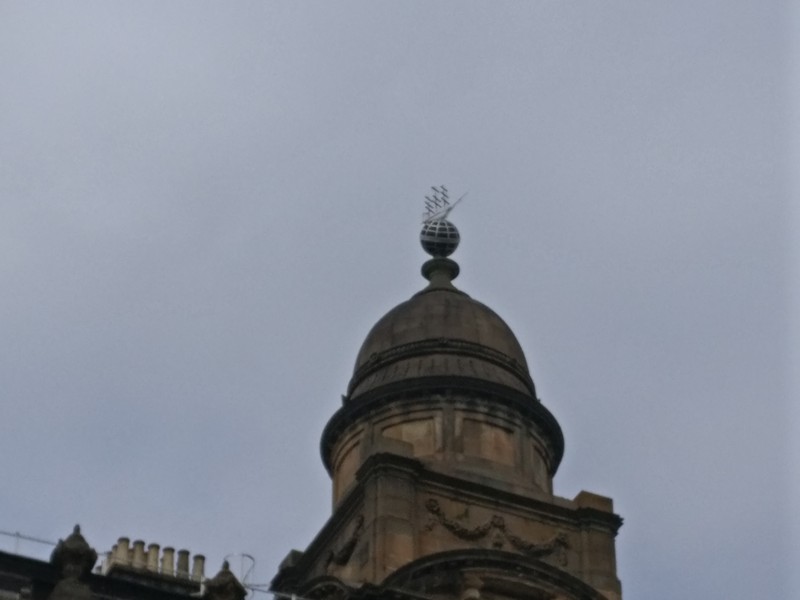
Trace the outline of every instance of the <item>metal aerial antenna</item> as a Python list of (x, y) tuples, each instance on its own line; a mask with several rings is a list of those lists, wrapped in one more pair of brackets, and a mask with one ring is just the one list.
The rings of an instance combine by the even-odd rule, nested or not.
[(250, 589), (254, 587), (250, 584), (249, 579), (255, 568), (256, 560), (253, 556), (247, 553), (232, 553), (225, 556), (223, 560), (227, 562), (232, 558), (240, 558), (240, 563), (239, 580), (242, 584), (245, 587), (251, 591), (261, 591)]

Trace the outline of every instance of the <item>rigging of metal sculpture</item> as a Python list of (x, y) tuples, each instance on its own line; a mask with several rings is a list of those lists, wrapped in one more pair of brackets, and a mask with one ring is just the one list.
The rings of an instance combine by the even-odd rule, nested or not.
[(451, 203), (449, 199), (449, 190), (442, 184), (439, 188), (432, 186), (433, 196), (425, 196), (425, 204), (426, 210), (423, 216), (423, 223), (427, 223), (433, 221), (446, 220), (449, 214), (455, 207), (467, 194), (466, 192), (455, 201)]

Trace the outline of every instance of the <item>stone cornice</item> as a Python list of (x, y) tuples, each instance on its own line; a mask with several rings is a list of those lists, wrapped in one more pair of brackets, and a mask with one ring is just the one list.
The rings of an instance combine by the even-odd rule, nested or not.
[(357, 488), (362, 487), (369, 479), (382, 473), (402, 472), (416, 480), (430, 486), (430, 490), (445, 496), (449, 495), (456, 491), (464, 502), (469, 498), (473, 501), (482, 498), (485, 502), (496, 506), (515, 507), (536, 513), (539, 518), (564, 525), (597, 527), (615, 534), (622, 524), (622, 519), (614, 513), (592, 508), (565, 505), (531, 497), (500, 489), (493, 486), (445, 474), (427, 469), (419, 460), (388, 453), (378, 453), (369, 457), (357, 472)]
[(552, 452), (551, 477), (555, 474), (563, 456), (564, 448), (563, 433), (554, 416), (535, 398), (506, 386), (475, 378), (444, 376), (436, 376), (390, 384), (363, 394), (353, 399), (343, 398), (343, 406), (331, 417), (321, 435), (320, 449), (323, 463), (328, 472), (332, 473), (331, 453), (338, 438), (348, 427), (373, 411), (379, 410), (393, 403), (401, 404), (405, 401), (415, 401), (439, 395), (444, 403), (455, 401), (455, 395), (462, 394), (469, 399), (507, 407), (534, 423), (540, 428)]
[(610, 530), (615, 536), (623, 523), (622, 517), (613, 513), (608, 513), (597, 509), (585, 507), (577, 508), (577, 516), (582, 527), (595, 527), (604, 530)]

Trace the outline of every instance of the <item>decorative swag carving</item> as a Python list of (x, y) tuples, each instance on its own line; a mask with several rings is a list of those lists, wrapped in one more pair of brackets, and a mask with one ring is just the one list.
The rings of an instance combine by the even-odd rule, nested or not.
[(567, 566), (567, 555), (565, 551), (569, 546), (566, 533), (560, 532), (547, 541), (540, 543), (529, 542), (511, 532), (502, 516), (494, 515), (485, 523), (471, 528), (466, 527), (457, 521), (447, 517), (437, 500), (429, 499), (425, 504), (426, 509), (431, 513), (432, 517), (425, 530), (431, 531), (438, 523), (458, 538), (467, 541), (474, 541), (481, 540), (492, 532), (497, 536), (492, 543), (493, 547), (502, 548), (505, 540), (516, 550), (530, 557), (539, 558), (554, 555), (560, 565)]

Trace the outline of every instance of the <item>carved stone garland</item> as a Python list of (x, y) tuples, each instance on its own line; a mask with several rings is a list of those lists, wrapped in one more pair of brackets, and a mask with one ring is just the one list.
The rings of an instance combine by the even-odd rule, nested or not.
[(446, 516), (438, 501), (430, 498), (425, 504), (426, 509), (432, 514), (431, 518), (425, 529), (430, 532), (438, 523), (458, 538), (467, 541), (476, 541), (482, 539), (494, 531), (497, 537), (493, 540), (493, 547), (500, 548), (503, 544), (503, 538), (509, 542), (514, 549), (530, 557), (539, 558), (554, 555), (561, 566), (567, 566), (567, 554), (565, 550), (569, 547), (566, 534), (562, 532), (557, 534), (547, 541), (542, 543), (534, 543), (526, 541), (509, 530), (502, 516), (494, 515), (487, 522), (472, 528), (465, 527), (460, 523)]

